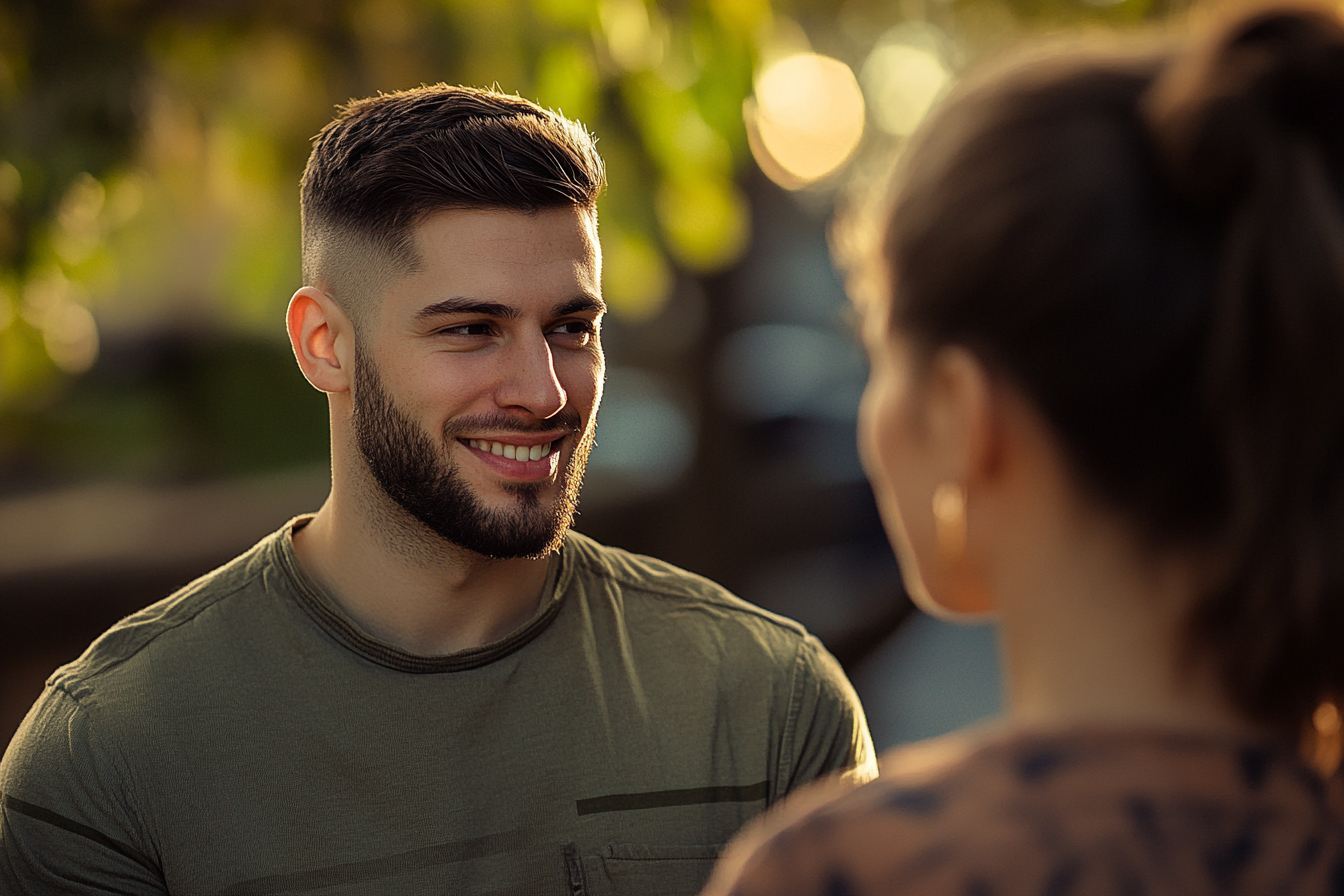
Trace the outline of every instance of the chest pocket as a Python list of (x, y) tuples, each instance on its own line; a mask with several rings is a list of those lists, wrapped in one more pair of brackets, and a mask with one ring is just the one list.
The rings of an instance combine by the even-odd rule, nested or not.
[(703, 889), (726, 842), (748, 821), (764, 809), (769, 789), (768, 779), (749, 785), (726, 785), (614, 795), (579, 800), (575, 805), (578, 816), (603, 818), (601, 829), (582, 847), (572, 845), (565, 851), (572, 896), (695, 896)]
[(580, 855), (573, 851), (567, 855), (572, 893), (576, 896), (695, 896), (704, 888), (724, 844), (708, 845), (617, 844), (608, 845), (598, 850), (596, 855)]

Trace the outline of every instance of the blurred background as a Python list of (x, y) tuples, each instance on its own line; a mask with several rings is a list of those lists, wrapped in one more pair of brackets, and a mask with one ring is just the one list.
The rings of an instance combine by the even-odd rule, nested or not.
[(1024, 36), (1062, 28), (1123, 28), (1185, 12), (1157, 0), (118, 0), (0, 0), (0, 743), (6, 743), (50, 672), (120, 617), (162, 597), (322, 500), (328, 487), (326, 401), (300, 377), (283, 334), (283, 309), (299, 281), (298, 180), (312, 137), (347, 99), (440, 81), (500, 87), (584, 121), (598, 136), (611, 184), (600, 205), (609, 379), (577, 528), (603, 541), (667, 559), (720, 581), (753, 602), (804, 621), (845, 664), (865, 701), (879, 747), (938, 733), (994, 713), (1001, 702), (992, 628), (943, 625), (911, 612), (853, 446), (856, 409), (866, 372), (827, 239), (832, 216), (874, 194), (902, 141), (963, 68)]

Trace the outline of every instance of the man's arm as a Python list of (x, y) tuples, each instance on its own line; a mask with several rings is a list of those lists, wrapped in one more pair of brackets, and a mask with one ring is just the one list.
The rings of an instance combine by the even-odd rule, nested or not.
[(856, 693), (839, 664), (813, 635), (808, 635), (800, 645), (794, 668), (789, 710), (790, 718), (780, 756), (780, 768), (770, 801), (772, 805), (790, 792), (820, 777), (841, 771), (853, 786), (877, 777), (876, 755), (864, 712)]
[(122, 757), (110, 744), (98, 740), (90, 711), (63, 689), (49, 685), (10, 743), (0, 764), (0, 893), (7, 894), (151, 894), (167, 892), (162, 875), (148, 848), (132, 807), (133, 796)]
[(776, 890), (743, 890), (748, 865), (758, 865), (773, 839), (794, 822), (877, 776), (876, 756), (862, 707), (842, 668), (813, 635), (808, 635), (801, 644), (795, 661), (789, 707), (790, 719), (780, 757), (780, 771), (769, 803), (775, 808), (750, 821), (733, 839), (721, 857), (702, 896), (735, 896), (739, 893), (773, 892), (817, 896), (830, 891), (813, 888), (816, 882), (811, 875), (781, 876), (771, 881)]

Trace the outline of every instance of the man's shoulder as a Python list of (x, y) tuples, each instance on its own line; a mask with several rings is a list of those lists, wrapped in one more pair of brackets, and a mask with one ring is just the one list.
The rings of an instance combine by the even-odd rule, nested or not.
[(590, 582), (603, 584), (625, 604), (635, 602), (653, 612), (682, 614), (693, 607), (705, 617), (776, 632), (789, 640), (811, 638), (802, 624), (752, 604), (710, 579), (659, 559), (603, 544), (572, 530), (565, 541), (566, 561), (574, 566), (576, 575)]
[(95, 639), (79, 658), (56, 670), (48, 683), (78, 698), (87, 693), (95, 681), (107, 675), (129, 672), (142, 663), (163, 664), (178, 654), (195, 653), (197, 662), (208, 659), (198, 654), (203, 644), (200, 637), (185, 638), (182, 633), (207, 614), (232, 611), (238, 602), (232, 599), (255, 591), (268, 568), (274, 564), (275, 541), (287, 530), (283, 529), (268, 536), (237, 557), (197, 578), (166, 597), (124, 618)]

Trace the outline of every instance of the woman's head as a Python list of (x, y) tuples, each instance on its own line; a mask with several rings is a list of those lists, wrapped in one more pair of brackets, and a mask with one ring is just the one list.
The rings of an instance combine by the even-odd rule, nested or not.
[[(1285, 728), (1299, 725), (1318, 701), (1344, 682), (1344, 457), (1344, 27), (1333, 11), (1277, 7), (1238, 17), (1201, 40), (1162, 50), (1042, 54), (965, 82), (911, 143), (897, 170), (882, 248), (885, 297), (869, 321), (875, 375), (938, 376), (963, 356), (1030, 403), (1052, 433), (1080, 494), (1124, 525), (1144, 550), (1200, 557), (1209, 573), (1186, 624), (1187, 647), (1215, 665), (1234, 701), (1249, 718)], [(870, 396), (865, 411), (871, 429), (880, 428), (881, 396)], [(955, 511), (956, 494), (944, 489), (940, 499)]]

